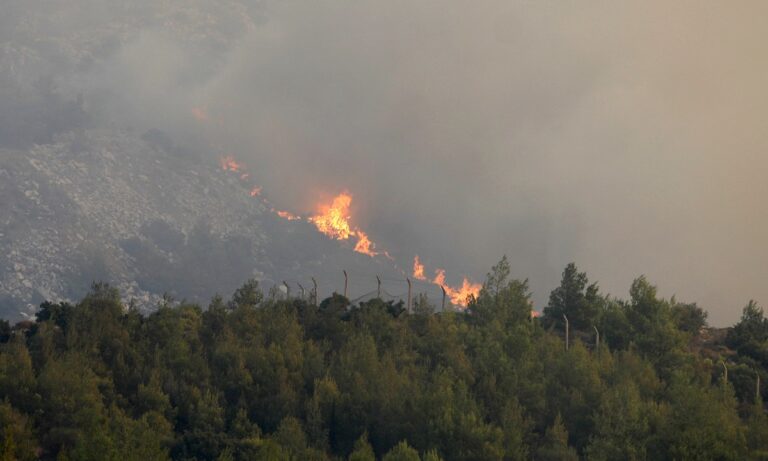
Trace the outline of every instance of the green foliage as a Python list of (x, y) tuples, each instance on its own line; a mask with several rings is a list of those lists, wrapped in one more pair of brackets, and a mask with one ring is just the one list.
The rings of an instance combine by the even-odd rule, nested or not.
[(264, 297), (259, 287), (259, 282), (254, 279), (249, 279), (244, 285), (237, 289), (233, 295), (230, 305), (231, 308), (255, 307), (261, 304)]
[(604, 394), (595, 418), (595, 428), (587, 450), (588, 458), (595, 461), (620, 459), (630, 461), (647, 459), (646, 447), (649, 430), (648, 413), (636, 384), (631, 382), (623, 382)]
[[(316, 305), (276, 294), (265, 299), (257, 281), (249, 280), (228, 300), (215, 296), (207, 309), (166, 298), (153, 314), (144, 317), (120, 304), (117, 291), (100, 283), (77, 305), (43, 303), (34, 325), (0, 326), (0, 459), (139, 460), (349, 460), (580, 459), (766, 459), (768, 423), (762, 397), (767, 381), (768, 320), (754, 302), (747, 305), (741, 320), (727, 336), (727, 346), (698, 356), (697, 335), (706, 325), (706, 315), (697, 305), (662, 299), (644, 277), (634, 280), (628, 301), (604, 297), (572, 263), (565, 269), (560, 286), (553, 291), (542, 321), (532, 319), (528, 282), (510, 278), (510, 264), (504, 257), (489, 273), (481, 291), (464, 312), (436, 312), (426, 298), (417, 299), (413, 315), (405, 311), (403, 304), (374, 299), (355, 305), (337, 293)], [(571, 347), (565, 352), (560, 329), (564, 312), (572, 322)], [(602, 347), (594, 349), (594, 325), (600, 330)], [(729, 381), (722, 380), (722, 359), (729, 365)], [(763, 379), (762, 389), (755, 389), (757, 375)]]
[(7, 401), (0, 403), (0, 461), (23, 461), (36, 459), (35, 453), (36, 441), (33, 434), (31, 425), (28, 417), (22, 414), (11, 406)]
[(764, 367), (768, 367), (768, 318), (766, 318), (763, 309), (756, 302), (751, 300), (744, 308), (740, 321), (729, 331), (726, 342), (732, 348), (738, 351), (740, 355), (751, 357), (758, 362)]
[(548, 305), (544, 309), (543, 322), (547, 325), (555, 325), (560, 329), (564, 329), (564, 314), (568, 318), (571, 328), (587, 331), (595, 325), (599, 310), (601, 300), (598, 294), (597, 283), (589, 284), (586, 273), (580, 272), (574, 263), (569, 263), (564, 270), (560, 286), (551, 292)]
[(675, 376), (668, 391), (669, 411), (661, 424), (660, 443), (656, 448), (658, 457), (669, 459), (732, 460), (744, 459), (746, 452), (745, 428), (739, 419), (732, 390), (727, 384), (719, 386), (706, 386), (688, 382), (681, 376)]
[(547, 429), (542, 444), (536, 454), (536, 459), (543, 461), (578, 461), (577, 451), (568, 445), (568, 433), (563, 424), (560, 416), (558, 413), (551, 427)]
[(402, 441), (394, 447), (383, 457), (383, 461), (421, 461), (418, 452), (414, 449), (410, 447), (406, 441)]
[(701, 329), (707, 326), (707, 312), (705, 311), (694, 303), (673, 303), (672, 308), (672, 313), (673, 319), (678, 329), (687, 333), (694, 334), (698, 334)]
[(351, 461), (376, 461), (376, 458), (373, 449), (368, 441), (368, 436), (366, 432), (354, 443), (354, 448), (348, 459)]

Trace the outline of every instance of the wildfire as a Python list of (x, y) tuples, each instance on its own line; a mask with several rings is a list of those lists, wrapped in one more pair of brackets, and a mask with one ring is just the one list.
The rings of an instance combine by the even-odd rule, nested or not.
[(353, 233), (349, 223), (349, 209), (351, 204), (352, 198), (348, 193), (342, 193), (335, 197), (331, 205), (321, 205), (319, 214), (308, 219), (315, 224), (319, 231), (332, 238), (339, 240), (347, 240)]
[(426, 280), (425, 271), (424, 265), (421, 263), (418, 255), (414, 256), (413, 269), (413, 277), (418, 280)]
[(233, 156), (228, 155), (220, 158), (220, 167), (225, 171), (240, 172), (243, 166), (235, 160)]
[(375, 246), (366, 233), (360, 229), (352, 226), (350, 223), (350, 208), (352, 201), (352, 197), (348, 192), (343, 192), (335, 197), (331, 205), (320, 205), (318, 214), (309, 218), (309, 221), (313, 223), (319, 231), (331, 238), (338, 240), (347, 240), (354, 236), (357, 240), (354, 251), (373, 257), (380, 253), (373, 250)]
[(355, 234), (358, 238), (354, 251), (373, 257), (379, 254), (372, 249), (373, 245), (368, 236), (362, 230), (357, 230)]
[[(438, 268), (435, 272), (435, 276), (432, 283), (442, 287), (453, 304), (467, 307), (469, 297), (477, 297), (482, 287), (482, 284), (470, 282), (465, 276), (460, 286), (454, 287), (450, 286), (446, 282), (445, 270)], [(414, 259), (413, 268), (413, 278), (420, 280), (427, 280), (424, 266), (417, 255)]]
[(254, 186), (251, 190), (250, 192), (250, 196), (255, 197), (260, 196), (262, 191), (262, 187), (258, 186)]
[(280, 217), (287, 220), (291, 221), (296, 220), (300, 220), (301, 218), (302, 217), (298, 216), (286, 211), (277, 210), (273, 209), (272, 211), (274, 212)]
[(478, 283), (472, 283), (465, 277), (463, 278), (462, 285), (457, 287), (453, 287), (445, 283), (445, 270), (441, 269), (437, 269), (433, 283), (439, 285), (445, 289), (447, 295), (453, 304), (464, 306), (467, 306), (470, 297), (477, 297), (482, 287), (482, 285)]

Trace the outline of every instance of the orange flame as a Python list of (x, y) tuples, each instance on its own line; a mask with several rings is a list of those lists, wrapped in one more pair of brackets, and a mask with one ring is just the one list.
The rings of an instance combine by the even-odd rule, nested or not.
[(351, 228), (349, 222), (349, 209), (351, 204), (352, 198), (348, 193), (342, 193), (335, 197), (331, 205), (321, 205), (319, 214), (309, 218), (315, 225), (319, 231), (332, 238), (339, 240), (347, 240), (354, 233)]
[(250, 194), (250, 196), (255, 197), (261, 195), (262, 189), (263, 188), (259, 186), (255, 186), (251, 189)]
[(444, 286), (446, 293), (454, 304), (466, 307), (471, 298), (477, 298), (482, 287), (482, 285), (478, 283), (472, 283), (464, 276), (461, 287), (456, 287)]
[[(456, 287), (449, 286), (446, 282), (445, 270), (438, 268), (435, 272), (435, 277), (431, 282), (445, 289), (446, 294), (453, 304), (466, 307), (470, 298), (478, 296), (483, 285), (471, 282), (465, 276), (461, 285)], [(420, 262), (417, 255), (414, 259), (413, 277), (420, 280), (425, 280), (424, 273), (424, 267)]]
[(366, 233), (360, 230), (356, 230), (355, 234), (358, 238), (354, 251), (373, 257), (379, 254), (373, 250), (373, 244), (370, 240)]
[(329, 237), (338, 240), (347, 240), (351, 237), (358, 238), (353, 251), (373, 257), (380, 253), (373, 250), (375, 246), (366, 233), (360, 229), (352, 226), (350, 223), (350, 208), (352, 201), (352, 196), (347, 192), (343, 192), (335, 197), (331, 205), (320, 205), (318, 214), (309, 218), (310, 222), (314, 223), (318, 230)]
[(418, 255), (414, 256), (413, 269), (413, 277), (418, 280), (426, 280), (425, 271), (424, 265), (421, 263)]
[(224, 156), (220, 158), (220, 167), (225, 171), (238, 172), (242, 169), (242, 165), (235, 160), (233, 156), (229, 155), (228, 156)]
[(477, 283), (472, 283), (464, 276), (461, 287), (453, 287), (445, 283), (445, 269), (437, 269), (435, 278), (432, 283), (439, 285), (445, 289), (447, 295), (453, 304), (460, 305), (466, 307), (470, 298), (478, 296), (482, 285)]
[(291, 221), (295, 220), (299, 220), (302, 218), (298, 216), (286, 211), (277, 210), (273, 209), (272, 211), (273, 211), (280, 217), (287, 220)]

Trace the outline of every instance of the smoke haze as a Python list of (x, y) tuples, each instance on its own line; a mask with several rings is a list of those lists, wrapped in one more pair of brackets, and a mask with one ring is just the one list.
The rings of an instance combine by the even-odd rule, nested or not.
[(57, 133), (92, 126), (163, 132), (183, 154), (214, 160), (227, 153), (245, 164), (278, 208), (305, 213), (342, 190), (352, 192), (354, 221), (405, 268), (417, 253), (428, 268), (445, 267), (455, 283), (462, 274), (479, 280), (504, 253), (509, 256), (515, 278), (529, 278), (539, 310), (568, 262), (575, 261), (605, 291), (624, 298), (632, 279), (643, 273), (666, 295), (700, 303), (715, 325), (734, 322), (750, 297), (768, 303), (768, 181), (768, 62), (766, 54), (768, 4), (760, 1), (596, 2), (420, 1), (358, 2), (99, 2), (84, 0), (36, 3), (5, 0), (0, 33), (0, 146), (17, 148), (50, 141)]

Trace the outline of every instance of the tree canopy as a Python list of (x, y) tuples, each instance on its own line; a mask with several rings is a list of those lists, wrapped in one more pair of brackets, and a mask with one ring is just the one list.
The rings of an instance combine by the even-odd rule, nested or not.
[[(464, 311), (437, 312), (425, 297), (416, 300), (411, 314), (399, 303), (375, 299), (355, 304), (337, 293), (319, 302), (264, 295), (258, 282), (250, 279), (227, 300), (216, 296), (207, 308), (168, 299), (147, 317), (121, 304), (119, 292), (102, 283), (77, 304), (43, 302), (34, 323), (0, 324), (0, 460), (139, 460), (486, 460), (570, 459), (609, 460), (682, 459), (715, 460), (767, 459), (768, 421), (763, 403), (768, 375), (768, 320), (757, 303), (749, 302), (739, 323), (722, 335), (706, 326), (706, 312), (694, 304), (660, 297), (654, 285), (641, 276), (631, 284), (629, 300), (607, 297), (573, 263), (567, 266), (540, 319), (533, 318), (528, 281), (511, 279), (506, 257), (491, 269), (480, 293)], [(570, 320), (571, 348), (564, 348), (563, 314)]]

